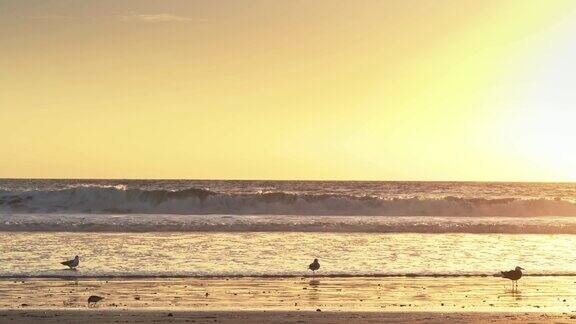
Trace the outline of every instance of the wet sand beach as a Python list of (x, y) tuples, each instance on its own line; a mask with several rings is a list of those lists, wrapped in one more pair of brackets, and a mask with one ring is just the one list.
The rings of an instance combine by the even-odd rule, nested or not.
[[(576, 320), (576, 277), (528, 277), (521, 279), (518, 291), (511, 291), (510, 281), (494, 277), (454, 277), (432, 278), (389, 277), (385, 278), (363, 277), (339, 278), (330, 277), (262, 278), (188, 278), (166, 279), (93, 279), (85, 278), (77, 280), (47, 279), (0, 279), (0, 322), (45, 320), (56, 322), (74, 322), (86, 319), (95, 322), (133, 321), (150, 322), (161, 320), (207, 322), (278, 322), (293, 323), (300, 322), (335, 323), (347, 321), (366, 322), (396, 321), (402, 322), (446, 320), (448, 315), (455, 321), (473, 322), (496, 321), (566, 322)], [(93, 307), (88, 307), (87, 298), (91, 295), (100, 295), (105, 299)]]
[(172, 311), (98, 310), (11, 310), (7, 311), (0, 311), (0, 322), (13, 323), (19, 322), (34, 323), (78, 323), (82, 322), (99, 323), (257, 323), (314, 323), (319, 324), (342, 323), (482, 323), (571, 323), (575, 321), (576, 317), (568, 314), (556, 313), (478, 313), (474, 312), (466, 313), (456, 312), (452, 313), (430, 312), (423, 313), (403, 312), (291, 312), (269, 311), (239, 311), (235, 312), (225, 311)]

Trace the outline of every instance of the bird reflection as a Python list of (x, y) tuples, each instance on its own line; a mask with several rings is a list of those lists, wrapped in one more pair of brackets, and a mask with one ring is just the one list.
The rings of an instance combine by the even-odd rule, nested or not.
[(524, 298), (520, 290), (514, 289), (512, 290), (506, 289), (503, 296), (510, 297), (517, 301), (520, 301)]
[(310, 287), (310, 289), (308, 289), (308, 300), (313, 303), (316, 303), (319, 299), (319, 295), (320, 291), (319, 286), (320, 288), (320, 280), (316, 279), (311, 279), (308, 283)]
[(318, 279), (312, 279), (309, 281), (309, 285), (312, 286), (319, 286), (320, 284), (320, 280)]
[(512, 298), (513, 296), (516, 301), (521, 301), (523, 299), (522, 296), (522, 295), (520, 291), (516, 290), (516, 291), (511, 292)]

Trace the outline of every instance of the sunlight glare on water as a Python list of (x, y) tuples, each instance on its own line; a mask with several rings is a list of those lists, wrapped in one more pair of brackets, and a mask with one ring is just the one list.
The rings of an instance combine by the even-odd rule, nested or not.
[[(446, 234), (393, 234), (268, 232), (254, 233), (36, 233), (16, 232), (0, 235), (0, 276), (232, 276), (295, 276), (308, 274), (307, 265), (315, 258), (319, 258), (321, 263), (320, 275), (486, 275), (490, 275), (521, 265), (528, 275), (548, 274), (553, 275), (576, 273), (576, 252), (573, 248), (576, 243), (576, 235)], [(81, 262), (78, 272), (66, 270), (58, 263), (73, 257), (80, 254)]]

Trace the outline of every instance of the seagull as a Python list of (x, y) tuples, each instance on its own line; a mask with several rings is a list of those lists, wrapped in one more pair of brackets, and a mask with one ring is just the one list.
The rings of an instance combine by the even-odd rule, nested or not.
[(89, 307), (91, 304), (94, 305), (100, 301), (104, 299), (105, 298), (96, 295), (92, 295), (87, 299)]
[(501, 274), (503, 278), (506, 278), (512, 280), (513, 284), (513, 291), (515, 287), (517, 290), (517, 282), (522, 276), (522, 271), (520, 270), (524, 270), (524, 269), (518, 266), (513, 270), (507, 271), (501, 271)]
[(308, 268), (313, 271), (313, 273), (320, 268), (320, 265), (318, 259), (314, 259), (313, 263), (310, 264)]
[(79, 257), (77, 254), (74, 259), (62, 262), (60, 263), (63, 265), (67, 266), (71, 269), (75, 269), (79, 264)]

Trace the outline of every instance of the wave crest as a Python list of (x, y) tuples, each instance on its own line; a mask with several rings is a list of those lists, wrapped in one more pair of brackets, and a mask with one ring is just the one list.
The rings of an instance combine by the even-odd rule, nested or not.
[(495, 199), (479, 198), (465, 198), (450, 196), (438, 199), (422, 198), (393, 198), (389, 199), (370, 196), (357, 196), (342, 194), (299, 194), (284, 192), (272, 192), (241, 194), (220, 193), (200, 188), (189, 188), (181, 190), (153, 190), (131, 189), (115, 186), (79, 186), (60, 190), (0, 191), (0, 212), (33, 213), (71, 213), (164, 214), (215, 214), (256, 215), (260, 214), (275, 215), (324, 215), (411, 216), (576, 216), (576, 203), (559, 199), (537, 199), (499, 198)]

